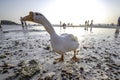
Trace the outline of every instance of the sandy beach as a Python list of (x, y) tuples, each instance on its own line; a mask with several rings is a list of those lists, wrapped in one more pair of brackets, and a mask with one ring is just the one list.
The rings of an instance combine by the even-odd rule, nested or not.
[(60, 28), (58, 27), (54, 27), (56, 32), (59, 34), (66, 33), (71, 33), (77, 36), (79, 41), (80, 47), (79, 45), (77, 57), (80, 59), (78, 62), (71, 61), (70, 59), (73, 55), (73, 52), (69, 52), (65, 54), (65, 60), (63, 63), (59, 63), (55, 64), (53, 59), (60, 57), (60, 55), (54, 52), (51, 47), (50, 42), (50, 37), (43, 27), (38, 26), (38, 27), (31, 26), (30, 25), (28, 30), (23, 31), (20, 25), (16, 26), (4, 25), (3, 28), (4, 33), (1, 32), (0, 37), (1, 35), (0, 44), (0, 80), (119, 80), (120, 78), (120, 36), (119, 34), (118, 38), (114, 38), (115, 28), (93, 28), (92, 32), (88, 31), (85, 31), (83, 27), (82, 28), (76, 27), (72, 28), (72, 27), (60, 30)]

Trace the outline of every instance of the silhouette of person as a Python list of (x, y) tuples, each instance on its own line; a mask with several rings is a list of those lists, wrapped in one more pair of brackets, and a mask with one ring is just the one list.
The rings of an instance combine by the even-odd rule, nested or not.
[(94, 20), (91, 20), (90, 27), (90, 33), (92, 31), (93, 21)]
[(117, 26), (120, 26), (120, 18), (119, 16)]
[(87, 30), (88, 32), (89, 21), (88, 19), (87, 24)]
[(22, 17), (20, 17), (21, 24), (22, 26), (23, 31), (24, 29), (24, 22), (22, 21)]
[(63, 26), (63, 29), (66, 29), (66, 24), (64, 22), (62, 26)]
[(115, 38), (117, 38), (119, 34), (119, 28), (117, 28), (120, 27), (120, 16), (118, 19), (117, 26), (118, 26), (116, 29), (115, 34)]
[(2, 40), (4, 40), (4, 36), (2, 26), (2, 21), (0, 21), (0, 40), (4, 41)]
[(89, 26), (89, 19), (87, 22), (87, 26)]
[(85, 26), (84, 30), (88, 29), (87, 28), (87, 21), (85, 21)]
[(26, 27), (27, 30), (27, 23), (21, 19), (23, 18), (21, 17), (20, 16), (21, 26), (22, 24), (22, 28), (24, 31)]
[(2, 31), (1, 20), (0, 22), (0, 31)]

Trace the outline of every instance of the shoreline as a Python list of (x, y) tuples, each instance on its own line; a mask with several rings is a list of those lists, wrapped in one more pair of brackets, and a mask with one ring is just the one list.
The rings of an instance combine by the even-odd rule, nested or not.
[[(2, 29), (3, 33), (14, 32), (23, 32), (27, 31), (32, 32), (33, 31), (37, 32), (41, 31), (45, 31), (46, 30), (42, 30), (38, 29), (40, 30), (34, 29), (29, 29), (30, 27), (29, 25), (27, 30), (22, 30), (22, 26), (21, 29), (17, 30), (3, 30)], [(120, 27), (116, 26), (110, 26), (112, 27), (103, 26), (105, 27), (101, 26), (92, 26), (93, 29), (94, 28), (101, 28), (114, 29), (120, 29)], [(66, 28), (73, 28), (71, 27), (76, 28), (84, 28), (86, 26), (66, 26)], [(55, 26), (55, 25), (52, 27), (61, 27), (59, 26)], [(91, 28), (91, 26), (88, 26), (88, 29)], [(43, 26), (41, 25), (39, 26), (41, 27)], [(38, 27), (38, 26), (34, 26), (37, 27)], [(10, 26), (12, 26), (11, 24)], [(15, 24), (14, 26), (16, 26)], [(5, 26), (5, 25), (4, 24), (4, 26)], [(33, 26), (32, 25), (32, 27), (33, 27)]]

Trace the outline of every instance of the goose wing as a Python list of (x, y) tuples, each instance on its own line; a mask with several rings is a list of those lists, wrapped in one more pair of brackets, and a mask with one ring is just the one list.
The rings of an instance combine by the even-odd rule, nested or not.
[(74, 35), (65, 33), (66, 34), (61, 34), (61, 38), (62, 37), (66, 38), (66, 40), (75, 41), (73, 42), (78, 42), (78, 38), (75, 36)]
[(64, 39), (62, 39), (64, 44), (63, 43), (64, 47), (65, 50), (67, 51), (65, 52), (77, 49), (79, 47), (79, 43), (77, 37), (73, 36), (75, 35), (69, 34), (63, 34), (60, 36)]

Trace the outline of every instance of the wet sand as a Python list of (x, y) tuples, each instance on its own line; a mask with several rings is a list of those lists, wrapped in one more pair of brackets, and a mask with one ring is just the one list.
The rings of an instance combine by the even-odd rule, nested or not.
[[(85, 32), (85, 34), (78, 37), (80, 45), (78, 49), (79, 51), (77, 56), (80, 60), (77, 62), (72, 61), (69, 59), (73, 56), (73, 52), (69, 52), (65, 54), (65, 62), (61, 63), (54, 64), (54, 59), (60, 57), (60, 55), (54, 52), (53, 51), (50, 45), (50, 38), (47, 32), (39, 32), (40, 35), (38, 35), (38, 32), (33, 35), (29, 32), (10, 32), (4, 33), (5, 35), (4, 34), (5, 37), (3, 41), (1, 39), (0, 44), (0, 80), (119, 80), (120, 78), (120, 36), (117, 37), (119, 38), (114, 38), (114, 34), (112, 35), (108, 34), (100, 34), (102, 33), (96, 34), (93, 29), (93, 33)], [(70, 32), (68, 31), (66, 30), (66, 32)], [(13, 35), (14, 37), (11, 36)]]

